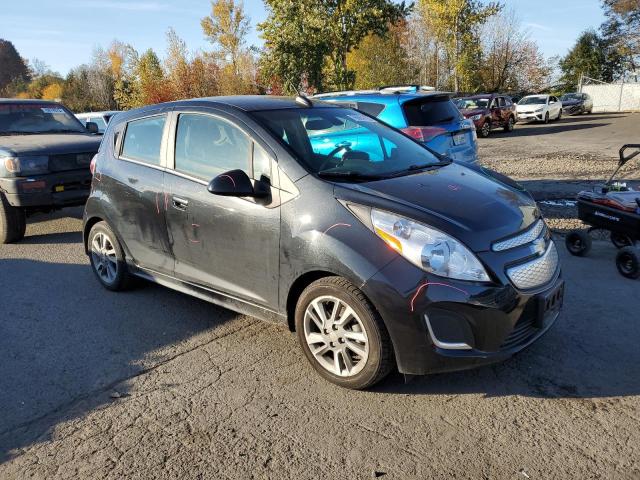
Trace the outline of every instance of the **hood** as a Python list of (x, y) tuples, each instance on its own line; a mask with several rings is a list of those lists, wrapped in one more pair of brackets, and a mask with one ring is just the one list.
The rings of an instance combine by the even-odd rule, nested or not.
[(85, 134), (81, 133), (75, 134), (70, 133), (68, 134), (43, 134), (0, 136), (0, 153), (10, 156), (29, 155), (54, 155), (72, 153), (84, 153), (97, 152), (102, 138), (91, 134)]
[(522, 111), (523, 112), (529, 112), (534, 111), (539, 108), (546, 106), (544, 105), (546, 104), (543, 103), (539, 104), (534, 104), (520, 105), (516, 105), (516, 111), (518, 112)]
[(511, 186), (507, 183), (518, 184), (505, 178), (505, 184), (491, 176), (493, 172), (477, 167), (470, 168), (453, 163), (447, 166), (417, 174), (365, 183), (340, 183), (336, 190), (336, 194), (339, 198), (341, 188), (373, 196), (368, 199), (350, 198), (354, 201), (401, 214), (441, 230), (457, 238), (476, 252), (488, 251), (494, 241), (516, 233), (532, 224), (540, 215), (535, 201), (523, 190)]
[(465, 117), (469, 117), (480, 114), (484, 115), (489, 111), (486, 109), (464, 109), (460, 111), (462, 112), (462, 113)]

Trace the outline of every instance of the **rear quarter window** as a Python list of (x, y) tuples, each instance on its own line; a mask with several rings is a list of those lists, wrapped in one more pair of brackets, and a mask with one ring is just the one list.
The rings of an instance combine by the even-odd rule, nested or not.
[(161, 165), (161, 160), (160, 155), (162, 138), (166, 119), (166, 115), (162, 115), (130, 121), (126, 126), (121, 155), (122, 158), (139, 161), (153, 165)]
[(376, 117), (385, 109), (385, 105), (376, 103), (368, 102), (357, 102), (357, 109), (363, 112)]
[(444, 98), (427, 98), (407, 102), (402, 106), (409, 126), (428, 126), (452, 122), (460, 119), (460, 112), (453, 102), (448, 97)]

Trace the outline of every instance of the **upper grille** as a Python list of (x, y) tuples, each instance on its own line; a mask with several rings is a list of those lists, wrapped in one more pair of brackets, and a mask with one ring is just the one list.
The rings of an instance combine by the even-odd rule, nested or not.
[(547, 250), (542, 256), (524, 264), (514, 266), (506, 270), (507, 275), (516, 287), (522, 289), (532, 289), (543, 285), (551, 281), (555, 275), (558, 268), (559, 258), (555, 243), (551, 241)]
[(84, 168), (88, 168), (94, 153), (88, 152), (79, 153), (59, 154), (49, 156), (49, 170), (53, 172), (79, 169)]
[(502, 251), (514, 248), (531, 242), (540, 236), (545, 229), (545, 224), (540, 218), (532, 227), (522, 233), (508, 239), (494, 243), (492, 246), (493, 251)]

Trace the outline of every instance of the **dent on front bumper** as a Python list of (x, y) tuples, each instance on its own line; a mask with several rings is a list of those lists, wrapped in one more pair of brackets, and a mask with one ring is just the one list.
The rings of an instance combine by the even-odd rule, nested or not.
[(517, 291), (512, 285), (488, 285), (444, 279), (428, 275), (402, 258), (398, 258), (379, 272), (363, 286), (363, 290), (379, 311), (392, 338), (399, 370), (403, 373), (417, 375), (466, 369), (501, 361), (529, 346), (544, 334), (554, 324), (560, 313), (560, 303), (545, 316), (540, 318), (540, 298), (549, 292), (561, 291), (563, 283), (559, 270), (550, 282), (538, 290), (530, 292)]

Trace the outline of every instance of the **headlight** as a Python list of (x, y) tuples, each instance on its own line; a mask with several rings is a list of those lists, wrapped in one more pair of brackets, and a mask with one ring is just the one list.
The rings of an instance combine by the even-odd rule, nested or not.
[(45, 173), (48, 171), (49, 165), (49, 161), (48, 156), (20, 156), (18, 157), (0, 157), (0, 163), (8, 173), (16, 176), (31, 175)]
[(482, 114), (476, 114), (478, 115), (474, 115), (471, 117), (469, 118), (473, 121), (477, 121), (481, 119), (482, 118)]
[(544, 107), (540, 107), (536, 109), (535, 112), (542, 112), (544, 109)]
[(486, 282), (490, 280), (486, 271), (474, 254), (458, 241), (452, 237), (442, 232), (404, 217), (383, 211), (371, 209), (371, 218), (375, 233), (391, 247), (412, 263), (422, 269), (437, 275), (455, 279)]

